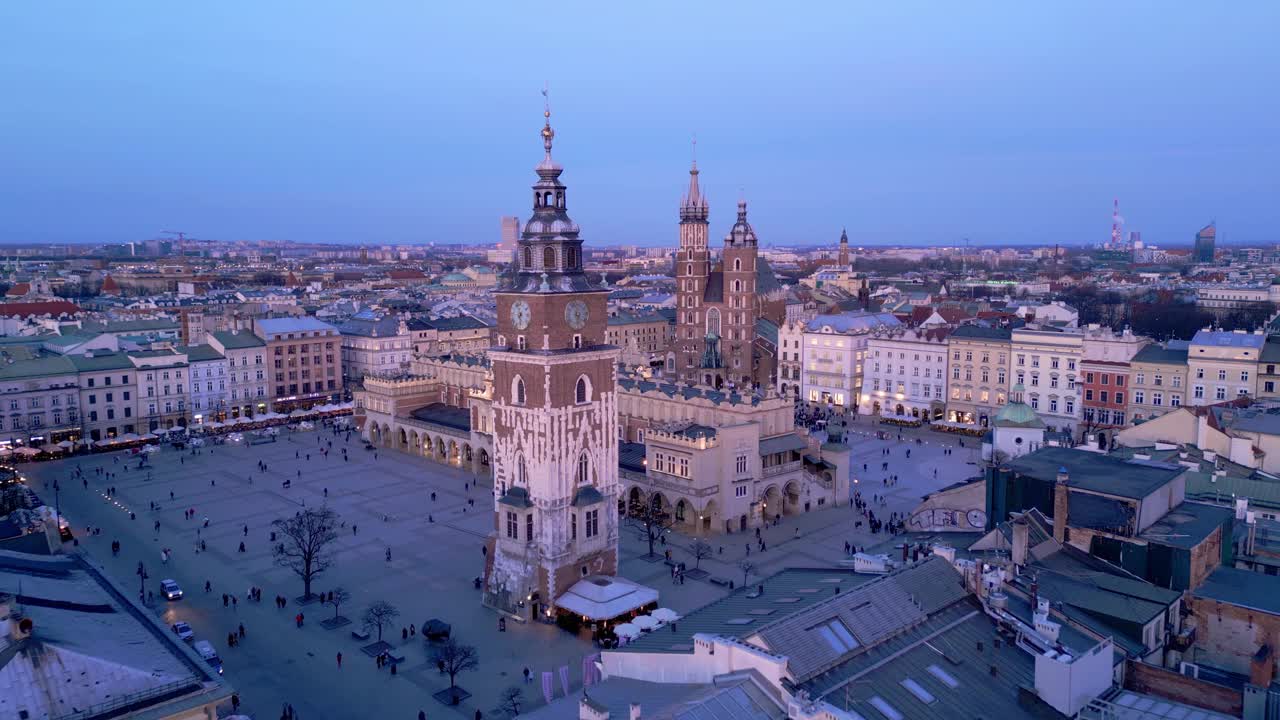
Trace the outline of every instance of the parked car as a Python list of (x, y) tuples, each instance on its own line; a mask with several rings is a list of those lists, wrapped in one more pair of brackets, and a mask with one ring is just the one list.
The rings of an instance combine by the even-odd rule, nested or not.
[(161, 581), (161, 587), (162, 593), (166, 599), (172, 601), (181, 599), (183, 596), (183, 592), (178, 584), (172, 579), (165, 579)]
[(183, 621), (178, 621), (171, 626), (174, 633), (182, 640), (189, 643), (194, 642), (194, 633), (189, 624)]
[(220, 659), (213, 647), (208, 641), (201, 640), (194, 643), (194, 649), (219, 675), (223, 675), (223, 667)]

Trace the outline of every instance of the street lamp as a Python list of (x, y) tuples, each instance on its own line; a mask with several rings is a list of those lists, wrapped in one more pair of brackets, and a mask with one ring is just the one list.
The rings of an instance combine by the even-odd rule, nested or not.
[(53, 484), (53, 488), (55, 492), (56, 529), (59, 534), (59, 538), (61, 539), (61, 524), (62, 520), (60, 510), (60, 482), (55, 478)]
[(140, 579), (140, 598), (145, 598), (145, 582), (149, 577), (143, 564), (140, 560), (136, 572)]

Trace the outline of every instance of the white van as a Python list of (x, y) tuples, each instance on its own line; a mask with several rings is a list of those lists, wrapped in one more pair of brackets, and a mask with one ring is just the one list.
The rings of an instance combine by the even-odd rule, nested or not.
[(223, 674), (223, 667), (220, 659), (212, 645), (208, 641), (200, 640), (194, 643), (194, 649), (219, 675)]

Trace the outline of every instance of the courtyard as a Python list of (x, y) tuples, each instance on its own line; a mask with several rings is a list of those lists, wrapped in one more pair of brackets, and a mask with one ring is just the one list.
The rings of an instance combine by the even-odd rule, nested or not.
[[(76, 550), (90, 554), (126, 589), (139, 587), (138, 563), (146, 569), (148, 589), (157, 590), (160, 578), (175, 578), (186, 592), (182, 601), (150, 603), (166, 625), (181, 619), (217, 648), (246, 711), (258, 718), (278, 718), (283, 703), (292, 703), (299, 718), (415, 718), (421, 709), (430, 717), (496, 717), (501, 691), (520, 684), (529, 707), (542, 704), (541, 673), (552, 672), (554, 695), (563, 695), (559, 669), (567, 665), (571, 693), (581, 688), (583, 659), (596, 652), (590, 642), (551, 625), (510, 623), (500, 633), (495, 613), (481, 606), (473, 581), (483, 570), (482, 542), (492, 527), (491, 486), (454, 467), (402, 452), (366, 449), (359, 436), (320, 431), (283, 433), (274, 444), (205, 446), (198, 454), (166, 448), (137, 470), (138, 456), (108, 453), (28, 465), (25, 472), (47, 503), (54, 500), (51, 482), (60, 481), (58, 499), (80, 542)], [(768, 551), (760, 553), (747, 533), (710, 536), (714, 554), (699, 561), (709, 578), (674, 585), (669, 566), (645, 557), (649, 546), (638, 529), (625, 524), (621, 531), (621, 575), (660, 590), (660, 604), (683, 614), (730, 592), (709, 579), (741, 581), (749, 543), (752, 581), (788, 566), (831, 566), (844, 559), (843, 543), (872, 544), (887, 538), (854, 526), (860, 516), (846, 505), (788, 517), (761, 532)], [(899, 444), (893, 432), (878, 440), (871, 425), (851, 427), (855, 489), (887, 496), (876, 515), (910, 511), (922, 495), (977, 473), (968, 449), (945, 457), (941, 451), (959, 439), (918, 432)], [(353, 624), (330, 630), (320, 626), (334, 608), (316, 603), (300, 605), (301, 579), (272, 561), (271, 521), (323, 504), (337, 512), (342, 521), (332, 568), (316, 579), (315, 592), (345, 587), (352, 599), (339, 609)], [(439, 673), (420, 635), (402, 641), (401, 627), (421, 626), (433, 617), (452, 624), (455, 638), (478, 649), (479, 669), (457, 678), (473, 697), (454, 709), (437, 703), (430, 695), (448, 687), (448, 677)], [(394, 677), (359, 650), (367, 643), (351, 638), (367, 605), (380, 599), (392, 603), (401, 614), (384, 636), (401, 662)], [(694, 568), (689, 538), (669, 531), (654, 549)], [(888, 460), (901, 479), (896, 487), (882, 487), (882, 472), (861, 472)], [(243, 623), (246, 639), (229, 648), (226, 636)], [(263, 603), (245, 601), (250, 586), (262, 587)], [(287, 609), (277, 609), (270, 598), (289, 597)], [(223, 607), (223, 592), (238, 597), (235, 606)], [(88, 487), (71, 476), (81, 467)], [(299, 611), (307, 617), (299, 629), (293, 619)], [(116, 539), (122, 544), (117, 557), (109, 549)], [(535, 682), (522, 684), (526, 666)]]

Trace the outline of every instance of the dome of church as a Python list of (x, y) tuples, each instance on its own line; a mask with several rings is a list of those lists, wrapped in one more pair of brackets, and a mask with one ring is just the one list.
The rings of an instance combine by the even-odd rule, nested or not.
[(1045, 426), (1035, 410), (1021, 400), (1024, 387), (1020, 384), (1016, 384), (1011, 390), (1011, 399), (997, 414), (993, 424), (998, 427), (1044, 428)]

